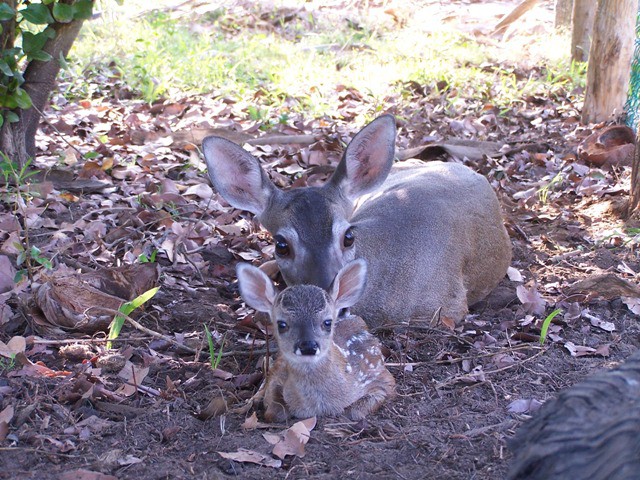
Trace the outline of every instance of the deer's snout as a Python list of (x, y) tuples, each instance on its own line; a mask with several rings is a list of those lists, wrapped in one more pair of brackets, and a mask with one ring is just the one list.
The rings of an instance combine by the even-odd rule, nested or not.
[(314, 356), (319, 353), (320, 347), (317, 341), (311, 340), (303, 340), (305, 341), (300, 341), (295, 344), (295, 350), (296, 355), (310, 356)]

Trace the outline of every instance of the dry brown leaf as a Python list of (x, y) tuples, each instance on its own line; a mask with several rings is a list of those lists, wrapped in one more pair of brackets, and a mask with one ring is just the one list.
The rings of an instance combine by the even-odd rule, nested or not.
[(0, 355), (9, 358), (13, 358), (19, 353), (25, 352), (26, 346), (26, 339), (21, 336), (15, 336), (10, 339), (8, 343), (6, 344), (0, 340)]
[(604, 345), (600, 346), (596, 349), (591, 347), (583, 346), (576, 345), (571, 342), (566, 342), (564, 345), (572, 356), (579, 357), (584, 356), (599, 355), (604, 357), (609, 356), (609, 345)]
[(0, 255), (0, 293), (3, 293), (11, 291), (14, 288), (15, 284), (14, 282), (15, 270), (10, 259), (5, 255)]
[(282, 460), (288, 455), (294, 455), (301, 458), (305, 456), (305, 449), (304, 447), (309, 440), (311, 431), (316, 425), (316, 417), (312, 417), (307, 419), (299, 421), (283, 432), (281, 440), (275, 445), (272, 453)]
[(59, 480), (118, 480), (117, 477), (99, 472), (92, 471), (84, 469), (77, 469), (73, 470), (70, 470), (63, 473), (59, 476)]
[(197, 416), (198, 419), (203, 420), (207, 420), (213, 417), (217, 417), (223, 414), (228, 410), (228, 406), (226, 401), (224, 397), (220, 396), (213, 397), (208, 404)]
[(11, 404), (4, 409), (0, 412), (0, 422), (3, 422), (10, 423), (13, 417), (14, 413), (14, 408)]
[(273, 458), (267, 455), (251, 450), (241, 448), (234, 452), (216, 452), (221, 456), (226, 459), (242, 462), (252, 463), (267, 467), (278, 468), (282, 467), (282, 461)]
[(40, 361), (33, 363), (22, 353), (18, 353), (15, 357), (16, 361), (24, 367), (19, 370), (10, 372), (10, 376), (19, 376), (42, 377), (59, 377), (71, 375), (72, 372), (66, 371), (59, 371), (53, 370), (48, 367), (42, 362)]
[(250, 416), (246, 418), (241, 427), (246, 430), (262, 429), (266, 429), (273, 428), (272, 424), (261, 422), (258, 420), (256, 412), (253, 412)]
[(206, 200), (210, 199), (213, 195), (213, 190), (209, 185), (204, 183), (193, 185), (191, 186), (182, 194), (186, 196), (189, 195), (194, 195), (202, 199)]
[(118, 376), (126, 382), (118, 388), (115, 393), (120, 395), (129, 396), (133, 395), (137, 390), (137, 386), (140, 385), (149, 372), (149, 367), (139, 367), (128, 361), (127, 362), (124, 368), (119, 372)]
[(589, 320), (592, 326), (596, 327), (608, 332), (612, 332), (616, 330), (615, 324), (612, 322), (604, 321), (597, 317), (592, 315), (587, 312), (583, 312), (583, 316)]
[(601, 297), (609, 300), (621, 297), (631, 297), (636, 298), (640, 297), (640, 286), (620, 278), (612, 273), (606, 273), (604, 274), (594, 275), (582, 280), (576, 282), (569, 287), (566, 292), (567, 295), (584, 294), (592, 297)]
[(532, 413), (538, 410), (542, 406), (542, 402), (536, 399), (520, 399), (512, 402), (508, 405), (508, 411), (512, 413)]
[(524, 280), (522, 275), (519, 270), (515, 268), (510, 266), (507, 270), (507, 275), (510, 280), (516, 282), (523, 282)]
[[(158, 278), (157, 264), (145, 263), (102, 270), (85, 274), (79, 274), (72, 270), (61, 268), (45, 278), (46, 282), (39, 287), (35, 295), (35, 302), (42, 311), (45, 319), (51, 326), (59, 327), (68, 331), (79, 331), (85, 333), (94, 333), (100, 330), (106, 330), (113, 317), (113, 313), (102, 313), (98, 307), (103, 307), (117, 311), (121, 305), (156, 286)], [(41, 327), (46, 330), (47, 324)], [(36, 328), (41, 326), (36, 322)]]
[(621, 297), (622, 300), (629, 309), (632, 312), (637, 315), (640, 315), (640, 297), (635, 298), (631, 297)]
[(518, 298), (522, 303), (526, 312), (536, 315), (540, 315), (544, 313), (546, 304), (546, 302), (537, 290), (536, 285), (534, 284), (528, 287), (523, 285), (517, 285), (516, 291)]

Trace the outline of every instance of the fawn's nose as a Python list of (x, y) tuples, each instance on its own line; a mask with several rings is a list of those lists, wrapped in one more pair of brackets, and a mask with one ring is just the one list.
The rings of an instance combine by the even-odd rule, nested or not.
[(319, 344), (315, 341), (309, 340), (301, 341), (296, 344), (295, 353), (299, 355), (312, 356), (316, 355), (319, 350)]

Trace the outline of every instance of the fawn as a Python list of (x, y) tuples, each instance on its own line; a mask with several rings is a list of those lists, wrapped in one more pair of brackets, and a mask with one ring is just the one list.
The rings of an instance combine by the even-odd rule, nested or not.
[(383, 115), (367, 125), (352, 139), (334, 173), (323, 186), (297, 188), (284, 191), (276, 187), (254, 157), (237, 145), (222, 138), (211, 136), (204, 139), (203, 150), (211, 181), (221, 196), (234, 207), (252, 212), (274, 237), (276, 261), (287, 285), (312, 284), (328, 289), (337, 272), (347, 263), (356, 258), (365, 258), (369, 271), (367, 287), (352, 312), (364, 318), (369, 326), (403, 323), (411, 319), (431, 320), (437, 313), (458, 322), (468, 313), (468, 306), (485, 298), (504, 276), (511, 260), (511, 244), (504, 226), (496, 194), (486, 179), (462, 164), (441, 162), (393, 164), (395, 148), (395, 119), (390, 115)]
[(339, 271), (328, 292), (317, 286), (301, 285), (289, 287), (278, 294), (268, 276), (259, 269), (247, 264), (238, 264), (237, 271), (241, 294), (247, 304), (258, 311), (269, 312), (279, 348), (278, 356), (268, 375), (264, 392), (265, 419), (269, 422), (282, 422), (290, 417), (305, 418), (317, 415), (336, 415), (345, 412), (350, 419), (357, 420), (376, 410), (385, 399), (394, 393), (395, 380), (385, 366), (378, 339), (368, 332), (365, 322), (358, 316), (338, 317), (338, 312), (353, 305), (364, 291), (367, 264), (362, 260), (354, 260)]

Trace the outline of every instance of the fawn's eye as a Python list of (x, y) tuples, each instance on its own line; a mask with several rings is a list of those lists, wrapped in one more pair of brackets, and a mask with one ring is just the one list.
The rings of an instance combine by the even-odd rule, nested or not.
[(281, 320), (277, 322), (277, 326), (280, 333), (281, 333), (285, 332), (288, 328), (288, 326), (287, 322)]
[(277, 256), (284, 257), (288, 256), (290, 253), (290, 249), (288, 244), (286, 240), (281, 235), (277, 235), (274, 237), (275, 243), (275, 251)]
[(349, 227), (346, 231), (344, 235), (343, 244), (345, 248), (348, 248), (352, 246), (355, 240), (355, 234), (353, 228), (354, 227)]
[(332, 319), (327, 319), (323, 321), (323, 328), (328, 331), (332, 330), (331, 329), (332, 323)]

